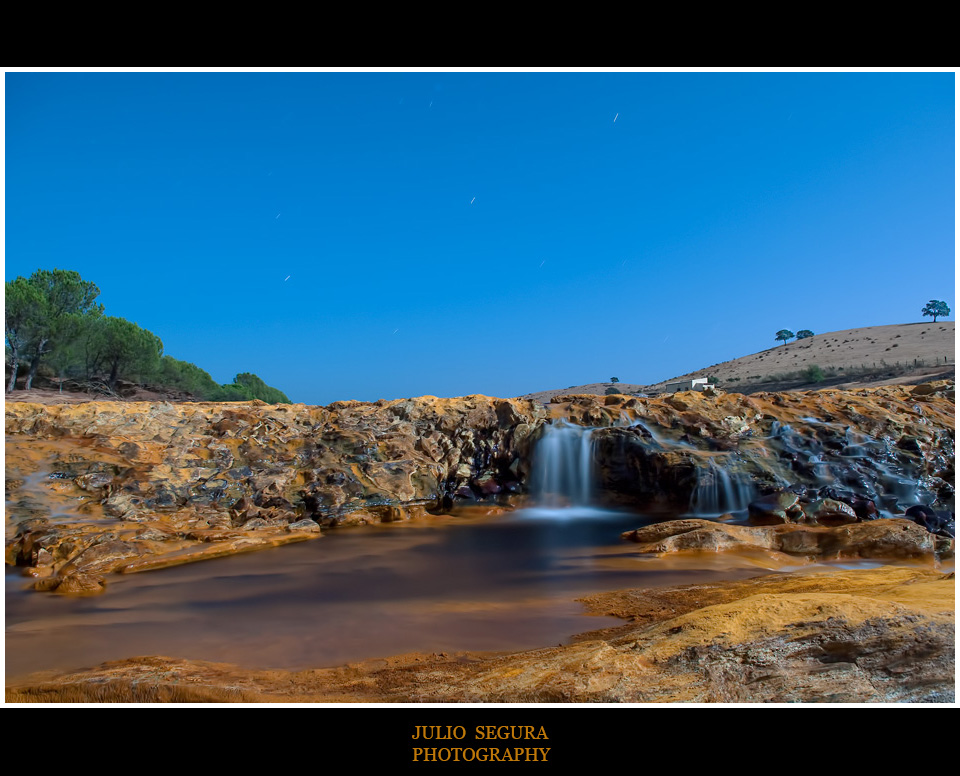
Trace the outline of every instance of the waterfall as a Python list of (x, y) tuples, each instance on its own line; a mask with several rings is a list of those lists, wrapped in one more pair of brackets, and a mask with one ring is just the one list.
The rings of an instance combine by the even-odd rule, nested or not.
[(592, 429), (560, 421), (545, 427), (544, 434), (536, 445), (531, 476), (531, 490), (537, 503), (545, 507), (589, 506), (592, 500), (595, 478), (595, 459)]
[(692, 495), (690, 509), (692, 514), (706, 516), (714, 516), (746, 510), (749, 504), (756, 497), (751, 480), (730, 473), (728, 468), (711, 460), (704, 466), (698, 468), (697, 477), (697, 485)]

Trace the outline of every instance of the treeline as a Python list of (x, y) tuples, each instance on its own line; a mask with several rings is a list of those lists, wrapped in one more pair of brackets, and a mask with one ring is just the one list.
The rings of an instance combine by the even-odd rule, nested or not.
[(104, 306), (97, 301), (100, 291), (96, 284), (83, 280), (75, 270), (37, 270), (28, 278), (19, 277), (5, 284), (5, 316), (7, 393), (15, 390), (18, 377), (25, 374), (24, 389), (30, 389), (39, 373), (56, 378), (102, 383), (114, 392), (120, 380), (188, 393), (202, 401), (238, 401), (258, 399), (271, 403), (291, 403), (285, 394), (251, 373), (239, 373), (231, 384), (218, 385), (208, 373), (193, 364), (164, 355), (162, 340), (151, 332), (126, 319), (104, 315)]

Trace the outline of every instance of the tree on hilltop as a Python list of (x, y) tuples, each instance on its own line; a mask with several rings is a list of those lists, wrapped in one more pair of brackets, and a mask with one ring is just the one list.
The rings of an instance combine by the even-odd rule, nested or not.
[(785, 344), (790, 339), (794, 338), (796, 335), (791, 330), (783, 329), (778, 331), (775, 338), (778, 341), (782, 340)]
[(798, 330), (796, 337), (798, 339), (809, 338), (815, 336), (814, 332), (808, 329)]
[(932, 316), (935, 323), (938, 316), (947, 317), (950, 313), (950, 309), (945, 302), (937, 300), (930, 300), (921, 312), (924, 317)]

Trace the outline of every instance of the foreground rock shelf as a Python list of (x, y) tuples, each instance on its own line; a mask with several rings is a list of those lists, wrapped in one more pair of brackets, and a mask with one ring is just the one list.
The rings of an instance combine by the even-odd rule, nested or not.
[(886, 567), (870, 570), (807, 574), (779, 574), (735, 582), (620, 591), (583, 599), (591, 611), (631, 620), (627, 625), (582, 636), (571, 645), (507, 654), (408, 655), (338, 667), (295, 672), (243, 670), (234, 666), (149, 656), (108, 663), (90, 670), (34, 677), (7, 688), (7, 702), (590, 702), (594, 703), (703, 702), (952, 702), (954, 697), (954, 576), (927, 569)]
[(766, 550), (813, 559), (897, 558), (924, 559), (934, 562), (953, 557), (955, 540), (935, 535), (911, 521), (883, 519), (834, 527), (787, 524), (760, 527), (733, 525), (698, 519), (688, 519), (664, 522), (623, 533), (622, 538), (638, 543), (638, 552), (653, 554), (688, 551), (725, 551)]

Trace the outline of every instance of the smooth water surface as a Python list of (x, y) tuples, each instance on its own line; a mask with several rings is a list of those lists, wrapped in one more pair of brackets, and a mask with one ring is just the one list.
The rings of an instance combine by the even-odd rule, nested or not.
[(411, 522), (335, 529), (316, 541), (139, 574), (110, 576), (107, 592), (92, 598), (68, 598), (23, 589), (30, 583), (13, 568), (6, 575), (6, 662), (8, 679), (42, 669), (75, 669), (132, 656), (159, 655), (229, 662), (251, 667), (303, 668), (324, 666), (412, 651), (511, 650), (559, 644), (577, 633), (622, 623), (612, 618), (587, 616), (575, 597), (625, 587), (673, 584), (755, 575), (765, 570), (755, 561), (718, 555), (693, 561), (641, 558), (618, 534), (646, 522), (636, 515), (589, 510), (552, 510), (540, 509), (493, 517), (435, 517)]
[(86, 668), (107, 660), (154, 655), (227, 662), (253, 668), (295, 668), (320, 667), (408, 652), (515, 650), (567, 643), (574, 634), (623, 623), (619, 619), (588, 616), (575, 597), (621, 588), (695, 583), (747, 577), (786, 569), (772, 555), (696, 554), (656, 558), (637, 554), (636, 545), (620, 540), (620, 533), (648, 522), (642, 516), (589, 509), (540, 509), (492, 517), (433, 517), (409, 522), (335, 529), (315, 541), (140, 574), (110, 576), (107, 592), (93, 598), (68, 598), (23, 589), (30, 583), (13, 568), (6, 575), (6, 663), (8, 680), (37, 670)]

